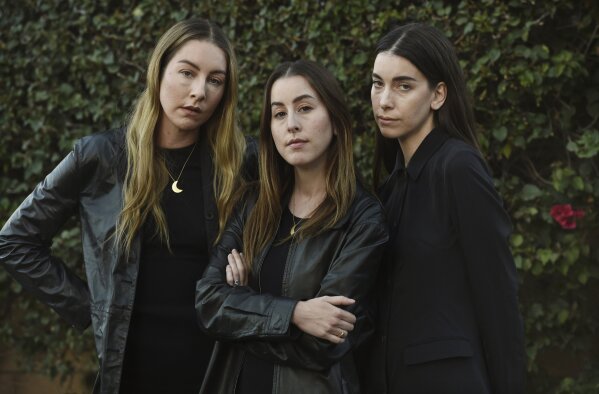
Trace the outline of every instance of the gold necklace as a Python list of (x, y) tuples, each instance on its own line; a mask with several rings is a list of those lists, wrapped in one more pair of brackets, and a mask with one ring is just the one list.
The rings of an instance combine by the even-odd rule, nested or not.
[(293, 213), (291, 212), (293, 224), (290, 231), (290, 235), (293, 237), (296, 231), (296, 226), (297, 226), (302, 223), (303, 218), (300, 218), (298, 222), (296, 224), (295, 219), (295, 217)]
[[(291, 211), (291, 207), (289, 210), (291, 214), (293, 224), (290, 230), (290, 235), (293, 236), (295, 235), (296, 231), (296, 227), (301, 224), (301, 223), (304, 218), (299, 218), (299, 220), (296, 224), (295, 220), (295, 216), (293, 212)], [(293, 207), (293, 195), (290, 203)]]
[(171, 174), (167, 167), (166, 167), (168, 175), (172, 179), (173, 183), (171, 185), (171, 189), (174, 193), (178, 194), (184, 191), (182, 190), (184, 189), (180, 189), (177, 185), (178, 182), (186, 165), (194, 151), (197, 144), (197, 141), (196, 141), (191, 151), (183, 165), (177, 178), (175, 179)]

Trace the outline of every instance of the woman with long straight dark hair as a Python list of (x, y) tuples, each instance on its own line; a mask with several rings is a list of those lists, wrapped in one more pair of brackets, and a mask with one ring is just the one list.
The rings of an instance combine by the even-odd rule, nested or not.
[[(266, 84), (260, 130), (259, 183), (243, 207), (234, 215), (216, 248), (208, 268), (197, 286), (196, 307), (200, 324), (208, 333), (219, 339), (201, 393), (358, 393), (359, 387), (352, 351), (372, 329), (372, 321), (367, 314), (363, 302), (373, 288), (387, 232), (380, 203), (357, 183), (354, 168), (350, 115), (340, 88), (330, 72), (314, 63), (302, 60), (278, 66)], [(238, 285), (228, 286), (227, 277)]]
[[(211, 249), (231, 213), (244, 178), (256, 178), (256, 148), (248, 143), (236, 125), (237, 83), (237, 66), (233, 47), (222, 30), (211, 21), (195, 18), (176, 23), (161, 36), (149, 59), (145, 88), (138, 99), (126, 127), (94, 134), (78, 141), (73, 150), (35, 189), (5, 224), (0, 233), (0, 262), (23, 287), (52, 308), (71, 325), (82, 330), (92, 324), (100, 367), (93, 392), (106, 393), (198, 393), (215, 342), (202, 332), (195, 321), (194, 300), (195, 284), (206, 267)], [(80, 217), (86, 282), (51, 253), (52, 240), (67, 220), (76, 214)]]
[(462, 71), (451, 43), (434, 27), (416, 23), (398, 27), (383, 37), (377, 45), (372, 77), (371, 99), (374, 115), (381, 134), (378, 138), (375, 171), (377, 180), (383, 165), (387, 164), (390, 174), (380, 191), (390, 225), (390, 241), (384, 268), (377, 340), (368, 360), (367, 387), (376, 393), (491, 393), (514, 394), (523, 392), (525, 366), (522, 323), (517, 300), (518, 278), (509, 246), (511, 225), (477, 145), (472, 112)]

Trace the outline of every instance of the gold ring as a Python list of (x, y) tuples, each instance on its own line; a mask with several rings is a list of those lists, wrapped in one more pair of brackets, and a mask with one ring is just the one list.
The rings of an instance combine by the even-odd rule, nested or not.
[(346, 331), (345, 331), (341, 329), (338, 336), (341, 338), (344, 338), (346, 335)]

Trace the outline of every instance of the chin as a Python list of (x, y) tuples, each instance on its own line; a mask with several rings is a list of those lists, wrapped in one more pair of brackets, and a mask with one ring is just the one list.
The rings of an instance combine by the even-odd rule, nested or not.
[(193, 123), (183, 123), (177, 126), (180, 130), (190, 132), (194, 132), (198, 130), (204, 123), (205, 122), (195, 122)]
[(379, 128), (380, 131), (383, 137), (390, 139), (394, 139), (401, 138), (403, 135), (403, 133), (396, 130), (394, 130), (386, 128)]

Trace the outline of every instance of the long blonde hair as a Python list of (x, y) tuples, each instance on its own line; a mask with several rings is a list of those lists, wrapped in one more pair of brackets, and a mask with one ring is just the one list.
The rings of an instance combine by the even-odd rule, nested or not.
[(282, 202), (287, 194), (292, 190), (294, 177), (293, 167), (284, 160), (277, 150), (273, 140), (270, 126), (272, 114), (271, 103), (271, 92), (273, 84), (279, 79), (294, 76), (304, 77), (316, 92), (326, 108), (333, 128), (336, 133), (328, 149), (326, 169), (326, 196), (310, 218), (305, 221), (295, 236), (300, 240), (307, 237), (316, 235), (334, 226), (346, 213), (354, 198), (356, 187), (356, 177), (353, 158), (351, 117), (344, 99), (344, 95), (335, 77), (325, 68), (311, 61), (300, 60), (281, 64), (273, 72), (266, 83), (261, 118), (259, 160), (259, 189), (257, 201), (249, 217), (243, 233), (243, 241), (246, 264), (251, 268), (254, 259), (275, 235), (283, 211)]
[(155, 135), (161, 111), (161, 106), (159, 97), (161, 80), (167, 64), (181, 47), (190, 40), (208, 41), (220, 48), (225, 54), (227, 61), (226, 88), (222, 99), (212, 116), (201, 128), (207, 135), (213, 157), (214, 169), (213, 185), (218, 212), (219, 236), (235, 205), (239, 179), (238, 175), (242, 165), (245, 148), (245, 139), (237, 127), (236, 116), (238, 76), (237, 64), (232, 45), (218, 26), (207, 20), (194, 18), (177, 23), (161, 36), (150, 58), (147, 71), (147, 85), (139, 98), (128, 123), (126, 136), (127, 156), (127, 172), (123, 192), (123, 206), (117, 223), (116, 237), (120, 246), (124, 247), (124, 253), (129, 254), (134, 238), (150, 214), (156, 222), (158, 237), (169, 246), (169, 238), (165, 216), (160, 204), (161, 196), (168, 179), (168, 175), (164, 159), (156, 150)]

